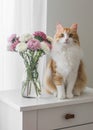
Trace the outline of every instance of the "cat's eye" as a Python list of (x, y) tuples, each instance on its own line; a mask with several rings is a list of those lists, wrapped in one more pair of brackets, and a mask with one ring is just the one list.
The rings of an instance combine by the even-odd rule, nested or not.
[(64, 34), (62, 32), (61, 37), (64, 37)]
[(69, 37), (73, 37), (73, 34), (69, 34)]

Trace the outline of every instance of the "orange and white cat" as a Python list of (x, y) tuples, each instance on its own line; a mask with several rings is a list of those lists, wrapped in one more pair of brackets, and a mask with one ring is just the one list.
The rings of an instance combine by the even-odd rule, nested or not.
[(50, 59), (49, 59), (46, 71), (45, 78), (45, 82), (47, 87), (46, 88), (47, 92), (51, 93), (57, 96), (59, 100), (60, 99), (69, 98), (73, 98), (74, 95), (78, 95), (79, 96), (84, 89), (86, 85), (87, 80), (86, 75), (84, 68), (84, 65), (82, 59), (82, 51), (80, 47), (79, 36), (78, 38), (77, 29), (77, 24), (73, 24), (70, 28), (65, 28), (60, 24), (58, 24), (56, 33), (54, 37), (54, 41), (53, 46), (51, 52)]

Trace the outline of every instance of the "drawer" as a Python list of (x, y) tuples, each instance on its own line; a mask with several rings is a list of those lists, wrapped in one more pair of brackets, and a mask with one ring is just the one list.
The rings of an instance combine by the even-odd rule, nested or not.
[[(83, 104), (72, 105), (67, 106), (52, 108), (40, 110), (38, 110), (38, 130), (50, 130), (62, 128), (67, 127), (73, 126), (77, 125), (82, 124), (93, 122), (93, 103), (85, 103)], [(66, 114), (70, 114), (70, 116), (68, 115)], [(68, 118), (70, 119), (65, 119)]]
[(60, 130), (93, 130), (93, 124), (89, 124), (85, 125), (74, 127), (62, 129), (57, 129)]

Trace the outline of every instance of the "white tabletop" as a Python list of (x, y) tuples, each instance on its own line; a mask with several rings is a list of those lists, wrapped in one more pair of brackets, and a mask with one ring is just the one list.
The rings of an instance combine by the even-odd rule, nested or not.
[(82, 95), (78, 97), (74, 97), (73, 99), (69, 99), (59, 100), (55, 97), (53, 96), (43, 96), (37, 99), (38, 98), (31, 99), (33, 98), (24, 98), (21, 96), (21, 92), (17, 90), (13, 90), (3, 91), (0, 92), (0, 101), (7, 104), (8, 105), (20, 111), (36, 110), (39, 109), (49, 108), (61, 106), (76, 104), (82, 103), (93, 102), (93, 89), (89, 88), (86, 88), (86, 89)]

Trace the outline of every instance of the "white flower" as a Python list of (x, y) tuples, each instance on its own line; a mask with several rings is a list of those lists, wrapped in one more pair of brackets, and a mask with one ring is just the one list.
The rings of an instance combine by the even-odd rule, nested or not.
[(53, 38), (49, 36), (47, 36), (47, 39), (52, 43), (53, 42)]
[(22, 42), (18, 44), (17, 43), (16, 50), (16, 51), (21, 52), (23, 52), (27, 50), (27, 44), (23, 42)]
[(50, 49), (47, 43), (45, 42), (41, 42), (40, 45), (42, 50), (47, 54), (51, 53), (50, 52)]
[(32, 38), (31, 34), (23, 34), (22, 36), (21, 34), (19, 41), (22, 42), (26, 42)]

